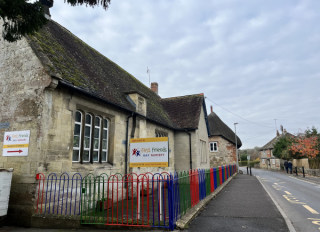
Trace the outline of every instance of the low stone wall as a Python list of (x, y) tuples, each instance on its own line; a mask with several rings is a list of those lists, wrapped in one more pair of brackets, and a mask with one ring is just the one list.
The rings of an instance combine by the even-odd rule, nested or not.
[(320, 170), (318, 169), (309, 169), (304, 171), (306, 172), (306, 173), (313, 176), (317, 176), (320, 177)]
[(309, 169), (309, 165), (308, 158), (304, 158), (302, 159), (293, 159), (292, 163), (294, 167), (303, 167), (306, 169), (304, 170)]

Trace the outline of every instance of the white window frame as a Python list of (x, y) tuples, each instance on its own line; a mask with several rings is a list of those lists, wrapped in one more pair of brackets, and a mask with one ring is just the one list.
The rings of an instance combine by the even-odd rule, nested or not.
[[(102, 156), (102, 153), (105, 152), (106, 152), (106, 160), (102, 160), (102, 157), (101, 158), (101, 162), (108, 162), (108, 150), (109, 142), (108, 144), (109, 138), (109, 120), (105, 118), (101, 120), (103, 121), (102, 126), (101, 145), (104, 145), (103, 144), (103, 140), (106, 140), (106, 148), (102, 147), (101, 151), (102, 149), (101, 156)], [(107, 135), (106, 139), (103, 138), (104, 134), (104, 131), (107, 131)], [(107, 127), (105, 127), (105, 123), (106, 124), (104, 121), (108, 122), (107, 123)]]
[[(91, 145), (92, 137), (92, 128), (93, 124), (92, 126), (94, 120), (92, 119), (94, 118), (92, 114), (88, 113), (86, 113), (85, 116), (84, 132), (83, 139), (84, 137), (84, 142), (85, 144), (85, 139), (86, 139), (85, 132), (87, 126), (89, 129), (89, 146), (87, 147), (85, 147), (85, 145), (84, 143), (83, 145), (83, 152), (88, 151), (89, 154), (88, 159), (89, 160), (83, 160), (85, 159), (81, 160), (85, 163), (86, 163), (90, 162), (91, 158), (91, 147), (92, 143)], [(86, 119), (87, 116), (90, 116), (91, 118), (90, 124), (87, 124)]]
[[(94, 127), (93, 140), (93, 152), (92, 156), (94, 155), (94, 152), (97, 152), (98, 154), (98, 159), (95, 161), (94, 159), (93, 162), (99, 162), (100, 156), (100, 149), (102, 136), (101, 135), (102, 119), (100, 116), (95, 116), (94, 118), (94, 122), (92, 123)], [(98, 148), (95, 148), (95, 131), (97, 130), (99, 131), (98, 134)], [(96, 119), (99, 119), (99, 125), (97, 126), (95, 122), (96, 122)], [(92, 159), (94, 158), (93, 156), (92, 158)]]
[[(77, 122), (75, 119), (75, 124), (74, 129), (75, 131), (76, 125), (79, 125), (80, 127), (79, 139), (79, 143), (78, 147), (74, 147), (73, 145), (73, 152), (75, 151), (78, 151), (78, 160), (73, 160), (73, 153), (72, 154), (72, 162), (80, 162), (80, 153), (82, 141), (82, 127), (83, 117), (83, 113), (80, 111), (76, 111), (75, 118), (77, 113), (80, 113), (81, 119), (80, 117), (80, 122)], [(73, 140), (75, 136), (75, 135), (73, 132)]]
[[(210, 148), (210, 152), (218, 152), (218, 142), (216, 141), (212, 142), (209, 143)], [(216, 150), (215, 148), (216, 146)]]
[[(77, 110), (75, 114), (75, 118), (79, 112), (81, 117), (80, 122), (76, 121), (76, 117), (74, 121), (74, 126), (73, 139), (79, 135), (75, 135), (75, 130), (76, 126), (80, 126), (79, 145), (78, 147), (73, 147), (72, 162), (77, 163), (81, 162), (84, 163), (97, 163), (108, 162), (109, 133), (109, 126), (110, 124), (108, 119), (95, 114), (86, 112), (79, 110)], [(74, 151), (78, 151), (78, 160), (73, 160), (74, 156)], [(88, 159), (84, 160), (84, 151), (89, 153)], [(92, 117), (90, 123), (86, 123), (86, 117), (88, 116)], [(94, 160), (93, 154), (97, 152), (98, 154), (98, 160)], [(87, 127), (89, 131), (89, 136), (85, 136), (85, 131)], [(106, 155), (105, 160), (102, 160), (102, 154), (105, 152)], [(98, 139), (98, 147), (95, 147), (95, 140)], [(99, 126), (95, 123), (97, 118), (99, 118)], [(95, 133), (98, 129), (98, 138), (95, 138)], [(85, 147), (86, 140), (90, 142), (87, 147)], [(106, 138), (103, 137), (106, 135)], [(105, 144), (105, 147), (102, 146)]]

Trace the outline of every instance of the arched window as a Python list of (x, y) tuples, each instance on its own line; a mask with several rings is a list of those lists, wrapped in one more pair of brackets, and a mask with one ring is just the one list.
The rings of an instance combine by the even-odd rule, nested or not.
[(85, 163), (92, 162), (108, 162), (108, 120), (100, 116), (96, 116), (91, 113), (83, 113), (79, 111), (76, 111), (75, 116), (74, 137), (74, 141), (72, 161), (75, 162), (81, 162)]

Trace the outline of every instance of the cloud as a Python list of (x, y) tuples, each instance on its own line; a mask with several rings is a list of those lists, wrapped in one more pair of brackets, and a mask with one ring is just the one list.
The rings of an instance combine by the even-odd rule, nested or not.
[[(232, 0), (228, 1), (220, 0), (215, 1), (167, 0), (156, 1), (140, 0), (132, 1), (128, 0), (112, 1), (109, 9), (105, 11), (100, 7), (71, 7), (61, 1), (56, 1), (52, 11), (53, 18), (90, 45), (131, 73), (145, 84), (149, 82), (146, 70), (148, 66), (151, 71), (151, 81), (159, 82), (159, 93), (163, 97), (200, 93), (207, 95), (207, 107), (212, 103), (216, 112), (233, 130), (233, 122), (239, 122), (239, 134), (244, 147), (262, 146), (275, 136), (274, 118), (278, 119), (277, 126), (281, 124), (291, 133), (295, 133), (313, 125), (320, 128), (320, 115), (318, 86), (320, 86), (320, 73), (318, 67), (320, 56), (320, 28), (318, 24), (320, 17), (318, 12), (320, 0), (307, 0), (303, 1), (291, 0), (278, 1), (274, 0), (266, 1), (246, 0), (242, 1)], [(220, 107), (216, 103), (243, 118), (234, 115)], [(209, 101), (211, 98), (215, 103)]]

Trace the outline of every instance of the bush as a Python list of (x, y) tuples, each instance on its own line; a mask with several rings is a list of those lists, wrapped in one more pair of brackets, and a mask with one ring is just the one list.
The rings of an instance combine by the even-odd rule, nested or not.
[[(250, 167), (254, 167), (255, 164), (259, 164), (261, 162), (258, 160), (254, 160), (256, 161), (249, 161), (249, 165)], [(241, 161), (239, 162), (239, 166), (248, 166), (248, 161), (247, 160), (245, 161)]]

